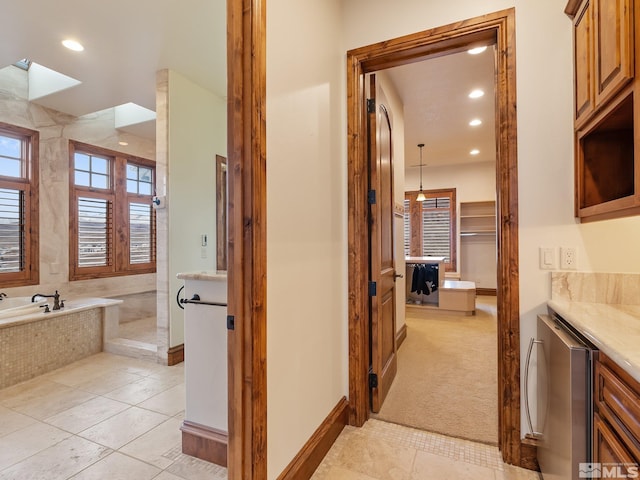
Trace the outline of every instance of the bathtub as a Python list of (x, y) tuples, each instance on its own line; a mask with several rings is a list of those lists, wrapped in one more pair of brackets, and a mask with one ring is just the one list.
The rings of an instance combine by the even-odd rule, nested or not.
[(0, 313), (0, 389), (10, 386), (67, 365), (83, 358), (103, 351), (105, 338), (118, 322), (118, 308), (123, 301), (103, 298), (87, 298), (65, 301), (65, 308), (45, 313), (41, 305), (48, 302), (51, 309), (52, 303), (46, 299), (37, 299), (36, 303), (31, 303), (31, 297), (3, 298), (0, 303), (4, 304)]
[(37, 297), (35, 302), (30, 301), (32, 297), (5, 297), (0, 300), (0, 318), (5, 318), (17, 315), (22, 315), (32, 313), (38, 313), (42, 311), (40, 306), (46, 304), (48, 299), (44, 299), (40, 297)]

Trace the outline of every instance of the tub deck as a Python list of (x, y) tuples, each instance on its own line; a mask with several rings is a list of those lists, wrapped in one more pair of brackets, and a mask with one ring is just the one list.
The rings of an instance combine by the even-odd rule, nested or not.
[(84, 298), (65, 302), (65, 308), (45, 313), (41, 310), (35, 313), (26, 313), (0, 319), (0, 389), (10, 386), (56, 369), (103, 350), (105, 338), (113, 331), (114, 325), (117, 332), (119, 300), (100, 298)]

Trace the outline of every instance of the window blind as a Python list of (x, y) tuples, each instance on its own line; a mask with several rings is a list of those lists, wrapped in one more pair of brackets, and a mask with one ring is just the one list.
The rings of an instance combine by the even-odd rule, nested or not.
[(410, 256), (411, 227), (410, 212), (410, 203), (411, 203), (409, 199), (404, 199), (404, 224), (403, 228), (404, 230), (404, 251), (405, 257)]
[(131, 202), (129, 205), (129, 219), (130, 259), (130, 264), (139, 264), (150, 263), (155, 256), (154, 248), (155, 244), (153, 241), (153, 214), (152, 207), (148, 204), (144, 204)]
[(13, 272), (19, 272), (23, 269), (24, 263), (24, 227), (25, 215), (24, 194), (21, 190), (13, 189), (0, 188), (0, 273)]
[(424, 256), (432, 256), (445, 257), (445, 263), (450, 263), (451, 259), (451, 220), (450, 207), (451, 203), (449, 197), (432, 197), (422, 202), (422, 236), (423, 240), (422, 245), (423, 249), (422, 252)]
[(112, 205), (110, 201), (105, 199), (90, 198), (78, 197), (78, 265), (82, 267), (97, 266), (105, 266), (111, 264), (110, 252), (108, 247), (112, 229)]

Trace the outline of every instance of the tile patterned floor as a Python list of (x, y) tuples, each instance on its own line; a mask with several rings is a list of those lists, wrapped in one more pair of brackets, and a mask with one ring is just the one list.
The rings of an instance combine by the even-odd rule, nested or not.
[(449, 437), (377, 420), (371, 418), (362, 428), (346, 427), (313, 476), (311, 480), (448, 480), (472, 478), (478, 480), (540, 480), (538, 473), (503, 464), (497, 447)]
[(119, 325), (119, 337), (138, 341), (146, 343), (155, 344), (157, 343), (157, 316), (151, 316), (127, 322), (121, 322)]
[(0, 391), (0, 480), (106, 480), (210, 480), (227, 480), (227, 469), (181, 454), (181, 426), (184, 408), (184, 364), (169, 367), (131, 358), (101, 353), (50, 373)]
[[(0, 480), (227, 480), (227, 469), (181, 454), (181, 425), (184, 407), (184, 364), (168, 367), (127, 357), (101, 353), (45, 375), (0, 391)], [(497, 448), (371, 419), (361, 428), (346, 427), (311, 480), (444, 480), (466, 478), (485, 480), (539, 480), (538, 474), (502, 464)]]

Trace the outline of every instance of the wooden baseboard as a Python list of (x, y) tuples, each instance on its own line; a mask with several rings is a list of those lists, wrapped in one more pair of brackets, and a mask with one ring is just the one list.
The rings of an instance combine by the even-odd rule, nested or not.
[(521, 446), (521, 451), (520, 466), (523, 468), (536, 471), (540, 471), (539, 466), (537, 460), (537, 447), (529, 443), (522, 441)]
[(180, 363), (184, 361), (184, 344), (181, 344), (174, 347), (168, 348), (168, 356), (167, 365), (172, 366)]
[(291, 462), (279, 476), (277, 480), (309, 480), (349, 420), (349, 403), (344, 396), (334, 408)]
[(182, 453), (216, 464), (227, 467), (228, 434), (222, 431), (184, 420), (181, 427), (182, 435)]
[(496, 296), (497, 296), (497, 290), (494, 288), (476, 288), (476, 295)]
[(396, 334), (396, 348), (399, 349), (401, 345), (404, 341), (406, 339), (407, 333), (407, 327), (405, 323), (398, 331)]

